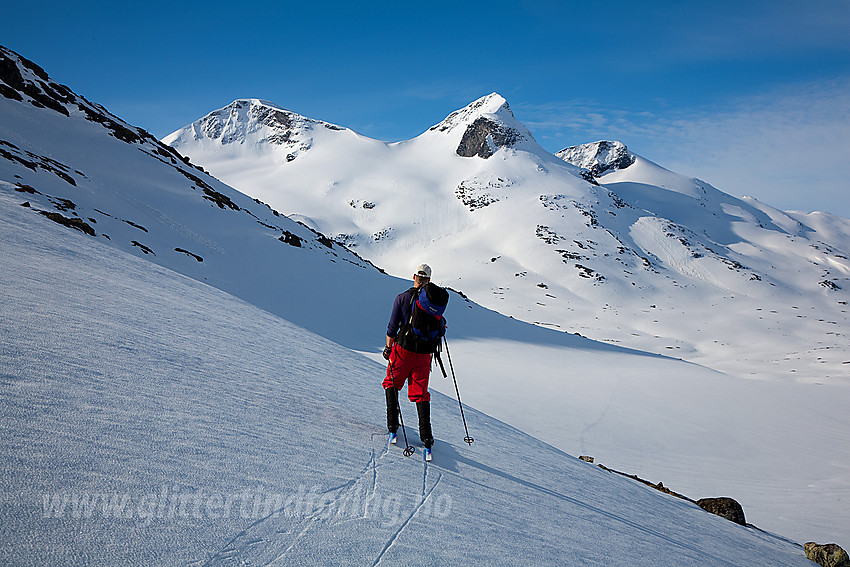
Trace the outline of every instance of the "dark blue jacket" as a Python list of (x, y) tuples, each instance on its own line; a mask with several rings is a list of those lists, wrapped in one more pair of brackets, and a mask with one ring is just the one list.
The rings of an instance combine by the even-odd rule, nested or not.
[(394, 302), (392, 311), (387, 330), (387, 336), (395, 338), (401, 328), (409, 322), (411, 316), (412, 306), (412, 294), (419, 291), (415, 288), (411, 288), (396, 297)]

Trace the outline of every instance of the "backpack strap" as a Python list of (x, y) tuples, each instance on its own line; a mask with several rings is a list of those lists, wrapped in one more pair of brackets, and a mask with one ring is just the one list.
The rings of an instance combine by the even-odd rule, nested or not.
[(410, 305), (410, 317), (406, 325), (408, 328), (412, 326), (414, 310), (416, 308), (416, 304), (419, 295), (420, 289), (414, 286), (409, 289), (408, 292), (411, 296)]
[(396, 338), (396, 342), (400, 344), (404, 341), (410, 333), (412, 333), (414, 309), (416, 308), (415, 304), (418, 297), (418, 288), (415, 286), (406, 291), (411, 295), (410, 306), (410, 316), (406, 324), (401, 327)]

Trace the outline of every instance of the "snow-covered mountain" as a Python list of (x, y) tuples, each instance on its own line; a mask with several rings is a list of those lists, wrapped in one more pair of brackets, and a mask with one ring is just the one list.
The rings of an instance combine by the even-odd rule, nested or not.
[(301, 153), (308, 151), (314, 145), (314, 138), (317, 134), (322, 139), (322, 129), (344, 133), (345, 137), (353, 135), (351, 131), (328, 123), (303, 117), (266, 101), (254, 100), (239, 100), (226, 107), (210, 114), (172, 138), (173, 142), (178, 145), (188, 144), (204, 140), (214, 140), (223, 145), (235, 144), (243, 145), (245, 140), (254, 140), (258, 151), (268, 148), (273, 149), (274, 154), (285, 153), (285, 161), (293, 161)]
[[(0, 347), (3, 459), (3, 548), (10, 557), (42, 557), (42, 540), (69, 549), (55, 564), (102, 543), (121, 553), (123, 543), (151, 540), (151, 563), (167, 541), (182, 563), (201, 554), (214, 562), (259, 547), (255, 537), (227, 539), (253, 523), (235, 518), (210, 525), (172, 525), (159, 536), (114, 536), (71, 521), (44, 526), (40, 505), (20, 497), (60, 491), (161, 489), (162, 483), (205, 489), (238, 468), (240, 489), (250, 482), (289, 487), (315, 480), (303, 474), (305, 456), (363, 441), (327, 427), (333, 423), (368, 423), (369, 436), (382, 434), (379, 382), (383, 368), (330, 345), (326, 338), (379, 360), (390, 300), (409, 283), (381, 273), (339, 245), (208, 176), (176, 152), (53, 81), (34, 64), (5, 49), (0, 54), (0, 247), (3, 341)], [(840, 540), (849, 517), (841, 499), (848, 491), (847, 389), (839, 385), (744, 381), (692, 364), (602, 343), (510, 319), (453, 294), (449, 314), (451, 353), (465, 401), (571, 454), (590, 453), (609, 466), (660, 481), (692, 497), (732, 495), (743, 503), (750, 522), (794, 539)], [(470, 243), (483, 247), (494, 233), (487, 223), (511, 222), (502, 205), (515, 196), (508, 187), (488, 206), (453, 195), (451, 203), (440, 203), (441, 186), (425, 183), (448, 151), (455, 171), (468, 177), (483, 165), (530, 176), (544, 168), (575, 184), (574, 190), (604, 191), (585, 181), (586, 172), (542, 151), (512, 119), (503, 101), (490, 96), (483, 116), (501, 126), (475, 126), (476, 114), (457, 116), (408, 143), (386, 144), (316, 121), (285, 119), (301, 128), (297, 144), (278, 156), (289, 166), (336, 158), (381, 182), (380, 155), (405, 159), (433, 194), (411, 210), (409, 195), (387, 196), (382, 207), (398, 207), (400, 219), (429, 214), (432, 224), (399, 225), (413, 235), (442, 230), (452, 214)], [(457, 439), (463, 428), (446, 401), (434, 429), (450, 460), (447, 469), (470, 481), (465, 499), (488, 501), (487, 487), (510, 477), (525, 481), (513, 462), (537, 462), (522, 447), (539, 445), (503, 426), (480, 413), (470, 420), (477, 447), (499, 445), (512, 457), (505, 461), (467, 457)], [(350, 463), (367, 454), (333, 451), (317, 466), (351, 487)], [(403, 276), (424, 259), (433, 265), (438, 283), (448, 283), (449, 265), (414, 253), (396, 265)], [(507, 545), (527, 545), (541, 532), (525, 521), (508, 525)], [(478, 139), (483, 127), (489, 158), (458, 156), (462, 141)], [(363, 222), (380, 204), (364, 198), (338, 207)], [(285, 139), (284, 118), (268, 119), (260, 139)], [(234, 139), (230, 146), (270, 157), (286, 144), (244, 145)], [(296, 445), (282, 433), (297, 428), (321, 445)], [(471, 508), (485, 518), (514, 513), (514, 499), (503, 509)], [(431, 388), (455, 397), (453, 383), (434, 376)], [(303, 424), (303, 404), (323, 415), (316, 424)], [(620, 488), (577, 484), (582, 491), (621, 494)], [(383, 533), (383, 552), (400, 553), (392, 533)], [(582, 549), (593, 530), (576, 535), (569, 549)], [(309, 546), (294, 552), (303, 562), (321, 552)], [(449, 530), (442, 532), (448, 554), (459, 549)], [(275, 384), (278, 378), (289, 385), (302, 380), (309, 394)], [(631, 520), (603, 505), (598, 512)], [(332, 197), (352, 188), (327, 186)], [(223, 464), (206, 477), (210, 459)], [(371, 552), (374, 542), (366, 536), (360, 544)], [(498, 478), (479, 476), (482, 466)], [(638, 498), (635, 509), (652, 509)], [(353, 524), (362, 535), (368, 526)]]
[[(620, 142), (601, 142), (568, 148), (554, 156), (543, 150), (495, 92), (456, 112), (415, 139), (391, 144), (368, 139), (338, 126), (314, 136), (293, 161), (290, 149), (274, 145), (252, 117), (285, 111), (258, 100), (238, 101), (163, 139), (221, 179), (347, 245), (393, 275), (406, 275), (410, 257), (428, 258), (447, 283), (482, 304), (519, 319), (657, 353), (670, 354), (740, 376), (847, 384), (848, 375), (847, 304), (850, 294), (850, 220), (823, 213), (785, 213), (750, 198), (735, 198), (700, 180), (675, 174), (630, 151)], [(319, 123), (302, 118), (289, 118), (289, 123)], [(224, 132), (238, 131), (244, 134), (236, 140)]]

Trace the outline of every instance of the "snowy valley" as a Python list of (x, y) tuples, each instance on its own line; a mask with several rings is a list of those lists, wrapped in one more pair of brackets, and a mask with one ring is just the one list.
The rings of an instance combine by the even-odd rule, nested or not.
[[(2, 48), (0, 74), (0, 256), (2, 271), (2, 542), (4, 564), (458, 564), (526, 563), (592, 565), (810, 565), (799, 544), (811, 539), (846, 544), (850, 471), (846, 328), (848, 221), (829, 214), (787, 214), (673, 174), (623, 148), (591, 166), (602, 148), (583, 147), (561, 159), (542, 150), (497, 94), (482, 98), (411, 141), (386, 143), (255, 100), (238, 101), (166, 139), (173, 149), (54, 82), (36, 65)], [(435, 281), (454, 288), (448, 312), (451, 351), (475, 444), (465, 445), (453, 385), (434, 374), (435, 460), (427, 464), (385, 444), (380, 348), (392, 297), (406, 288), (409, 269), (424, 259), (435, 268)], [(578, 454), (664, 484), (691, 497), (734, 496), (758, 528), (737, 526), (694, 505), (577, 460)]]

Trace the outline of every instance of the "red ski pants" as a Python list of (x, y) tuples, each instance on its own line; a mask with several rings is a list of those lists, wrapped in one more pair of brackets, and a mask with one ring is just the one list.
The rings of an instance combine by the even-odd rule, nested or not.
[(430, 401), (431, 397), (428, 388), (432, 354), (425, 354), (415, 353), (402, 348), (397, 344), (393, 344), (386, 377), (382, 384), (385, 389), (392, 387), (401, 390), (406, 380), (408, 384), (408, 397), (411, 402)]

